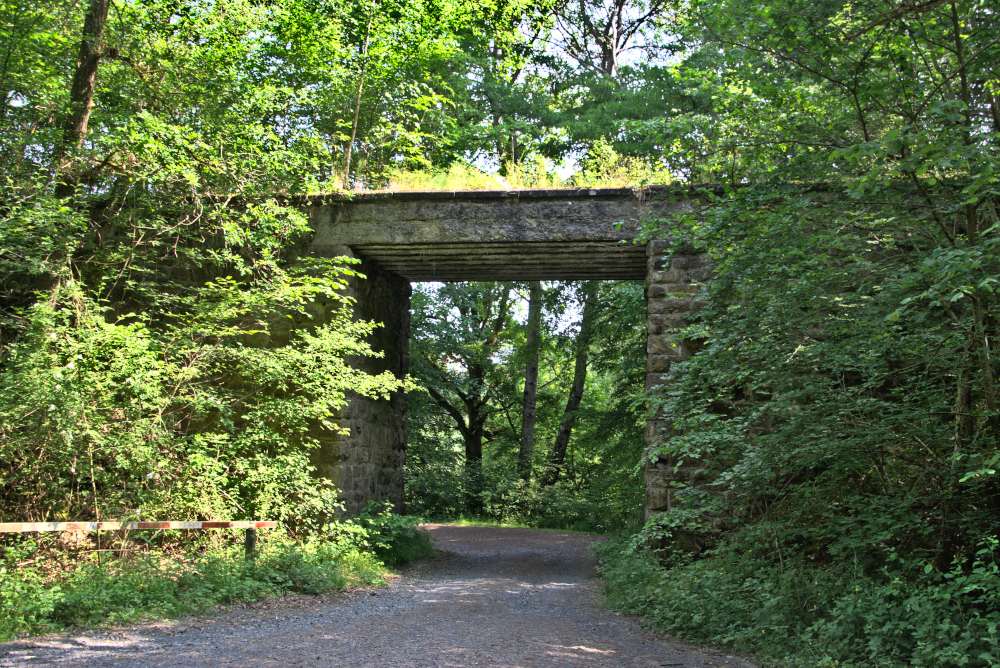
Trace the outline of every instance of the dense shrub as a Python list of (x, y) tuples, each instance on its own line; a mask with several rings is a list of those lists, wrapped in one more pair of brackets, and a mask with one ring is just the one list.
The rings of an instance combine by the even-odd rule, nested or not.
[(352, 524), (360, 527), (363, 545), (368, 548), (388, 567), (394, 568), (434, 554), (429, 534), (417, 526), (418, 517), (394, 515), (391, 511), (393, 505), (388, 502), (381, 503), (369, 502), (364, 511)]
[(635, 525), (638, 520), (638, 506), (622, 502), (621, 498), (605, 489), (575, 486), (564, 480), (547, 487), (536, 481), (526, 482), (505, 462), (499, 464), (487, 461), (476, 482), (471, 481), (464, 467), (457, 465), (452, 467), (434, 466), (420, 468), (408, 481), (408, 507), (411, 512), (429, 519), (443, 521), (462, 518), (533, 527), (603, 533), (619, 529), (626, 524)]
[(3, 561), (0, 565), (0, 641), (9, 639), (14, 633), (25, 630), (41, 630), (49, 627), (48, 618), (62, 598), (62, 587), (46, 582), (38, 567), (28, 560), (36, 552), (34, 544), (27, 543), (6, 549)]
[[(102, 23), (92, 4), (57, 0), (29, 6), (2, 5), (0, 12), (9, 28), (0, 131), (0, 512), (3, 521), (116, 519), (136, 515), (166, 519), (233, 519), (261, 516), (315, 531), (336, 509), (336, 490), (310, 470), (310, 449), (338, 428), (333, 418), (349, 389), (374, 396), (402, 387), (398, 378), (365, 376), (343, 362), (346, 356), (372, 354), (363, 341), (375, 325), (353, 320), (344, 282), (353, 273), (345, 261), (300, 257), (312, 233), (306, 214), (286, 195), (318, 191), (317, 129), (293, 123), (279, 109), (304, 111), (305, 88), (336, 86), (342, 69), (320, 66), (314, 55), (323, 50), (326, 64), (339, 63), (344, 25), (329, 16), (314, 16), (300, 4), (117, 2), (104, 39), (116, 46), (95, 61), (93, 100), (69, 101), (84, 27)], [(307, 55), (316, 76), (310, 84), (290, 84), (274, 68), (275, 58), (296, 60)], [(277, 52), (266, 55), (275, 37), (302, 21), (319, 40), (294, 38)], [(157, 93), (146, 88), (147, 67), (158, 70)], [(69, 118), (77, 118), (80, 135), (63, 132)]]
[(654, 627), (689, 640), (722, 644), (757, 655), (774, 667), (902, 668), (906, 666), (996, 666), (1000, 660), (1000, 570), (995, 541), (984, 545), (969, 564), (956, 564), (944, 573), (926, 564), (905, 561), (897, 557), (870, 575), (855, 561), (820, 566), (798, 553), (776, 565), (763, 549), (755, 552), (745, 547), (757, 539), (767, 545), (767, 535), (755, 535), (755, 530), (739, 535), (701, 559), (675, 556), (666, 566), (652, 553), (636, 549), (623, 539), (596, 545), (610, 605), (639, 615)]

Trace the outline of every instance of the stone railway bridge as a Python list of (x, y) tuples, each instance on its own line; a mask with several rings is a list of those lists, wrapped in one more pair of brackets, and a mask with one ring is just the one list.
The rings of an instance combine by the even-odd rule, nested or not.
[[(385, 352), (382, 358), (361, 360), (362, 368), (376, 373), (388, 370), (401, 378), (408, 372), (411, 281), (645, 280), (647, 304), (647, 388), (663, 384), (672, 363), (688, 355), (683, 341), (671, 339), (670, 330), (684, 325), (684, 317), (702, 306), (693, 296), (712, 271), (707, 257), (662, 239), (642, 245), (633, 243), (642, 218), (667, 218), (692, 208), (694, 201), (657, 199), (657, 191), (622, 188), (593, 189), (535, 189), (500, 191), (441, 191), (361, 193), (350, 198), (314, 198), (307, 208), (315, 234), (307, 253), (319, 257), (359, 257), (365, 279), (353, 282), (357, 316), (385, 324), (372, 336), (373, 349)], [(327, 436), (313, 459), (320, 473), (338, 484), (348, 515), (358, 514), (368, 500), (390, 500), (398, 509), (404, 506), (403, 468), (407, 442), (407, 398), (402, 392), (384, 401), (355, 396), (341, 414), (341, 425), (350, 429), (349, 436)], [(670, 462), (647, 463), (645, 507), (647, 515), (668, 509), (672, 501), (670, 481), (692, 476), (695, 469), (675, 471)], [(647, 448), (662, 439), (667, 426), (660, 416), (649, 415), (645, 436)]]

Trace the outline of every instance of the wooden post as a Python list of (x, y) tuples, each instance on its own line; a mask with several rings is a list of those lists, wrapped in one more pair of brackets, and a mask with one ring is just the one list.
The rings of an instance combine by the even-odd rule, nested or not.
[[(247, 561), (254, 560), (258, 528), (276, 528), (279, 522), (250, 520), (252, 521), (157, 521), (135, 522), (28, 522), (0, 523), (0, 534), (9, 533), (81, 531), (98, 531), (98, 541), (102, 530), (106, 531), (183, 529), (190, 530), (215, 529), (245, 529), (245, 556)], [(98, 559), (100, 566), (102, 551), (98, 542)], [(0, 558), (5, 554), (0, 546)]]
[(256, 528), (247, 528), (245, 531), (245, 561), (251, 561), (254, 559), (256, 546), (257, 532)]

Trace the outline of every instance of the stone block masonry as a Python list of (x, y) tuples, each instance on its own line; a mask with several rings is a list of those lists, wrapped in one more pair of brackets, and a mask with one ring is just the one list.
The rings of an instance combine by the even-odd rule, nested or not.
[[(646, 284), (647, 310), (647, 363), (646, 390), (654, 392), (669, 385), (678, 363), (688, 359), (697, 352), (697, 342), (683, 339), (677, 331), (691, 323), (691, 317), (707, 304), (701, 297), (705, 282), (711, 278), (713, 265), (712, 259), (689, 245), (675, 245), (667, 241), (654, 241), (648, 244), (648, 270)], [(705, 460), (687, 460), (682, 462), (676, 457), (646, 457), (644, 513), (646, 521), (677, 506), (676, 492), (679, 484), (707, 485), (711, 482), (708, 472), (713, 462)], [(666, 416), (651, 409), (644, 434), (646, 450), (650, 453), (672, 437), (674, 429)], [(671, 548), (696, 552), (701, 549), (702, 537), (696, 534), (675, 532)]]
[[(316, 433), (321, 445), (312, 455), (311, 462), (318, 475), (328, 478), (338, 487), (346, 516), (353, 517), (362, 512), (368, 501), (390, 501), (396, 513), (405, 513), (404, 484), (403, 476), (407, 441), (407, 397), (405, 392), (395, 392), (387, 399), (375, 399), (351, 393), (348, 405), (339, 412), (337, 423), (348, 431), (347, 435), (323, 431)], [(351, 279), (350, 295), (356, 299), (355, 317), (382, 324), (367, 340), (373, 349), (384, 356), (348, 360), (354, 366), (373, 375), (388, 371), (401, 380), (407, 376), (409, 363), (410, 305), (411, 288), (409, 282), (395, 274), (385, 271), (373, 260), (363, 260), (359, 270), (366, 278)], [(344, 249), (345, 256), (352, 253)]]
[[(316, 197), (305, 203), (315, 235), (304, 251), (311, 256), (362, 258), (361, 272), (368, 278), (351, 281), (350, 295), (357, 299), (356, 317), (382, 323), (369, 343), (386, 357), (354, 360), (356, 367), (375, 374), (387, 370), (402, 379), (408, 371), (410, 281), (641, 279), (646, 275), (646, 248), (631, 243), (643, 214), (667, 215), (685, 208), (686, 202), (644, 201), (633, 189), (558, 189), (548, 190), (390, 193), (363, 193), (350, 197)], [(406, 396), (402, 392), (386, 401), (353, 396), (338, 418), (349, 434), (315, 433), (322, 446), (312, 453), (312, 465), (339, 488), (347, 516), (357, 515), (368, 501), (390, 500), (398, 512), (405, 508), (403, 475), (406, 447)]]
[[(404, 487), (404, 468), (407, 440), (407, 394), (397, 390), (387, 400), (355, 396), (344, 413), (350, 436), (341, 445), (342, 495), (347, 515), (357, 515), (368, 500), (389, 500), (397, 513), (405, 512)], [(399, 379), (405, 378), (409, 369), (410, 306), (411, 287), (409, 282), (397, 275), (383, 270), (373, 260), (363, 260), (360, 271), (368, 278), (357, 281), (357, 298), (356, 313), (358, 318), (383, 324), (371, 336), (369, 342), (373, 349), (384, 353), (382, 358), (367, 358), (359, 362), (359, 367), (373, 374), (389, 371)]]

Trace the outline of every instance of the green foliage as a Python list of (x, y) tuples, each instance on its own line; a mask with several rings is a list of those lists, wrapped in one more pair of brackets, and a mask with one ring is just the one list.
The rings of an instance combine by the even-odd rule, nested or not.
[[(18, 521), (141, 517), (221, 519), (268, 517), (295, 531), (318, 532), (337, 509), (336, 488), (313, 474), (312, 451), (340, 432), (334, 417), (349, 390), (376, 397), (403, 386), (389, 374), (371, 378), (345, 364), (344, 357), (374, 354), (363, 341), (375, 325), (354, 321), (344, 287), (354, 273), (344, 261), (300, 257), (311, 233), (307, 218), (286, 194), (314, 192), (334, 174), (346, 120), (329, 112), (349, 98), (351, 73), (342, 66), (356, 27), (345, 19), (349, 5), (323, 7), (296, 2), (260, 3), (226, 0), (219, 2), (116, 2), (105, 36), (86, 142), (65, 148), (62, 127), (79, 41), (84, 9), (79, 3), (55, 3), (23, 12), (9, 3), (1, 8), (11, 29), (0, 83), (5, 121), (0, 137), (5, 164), (0, 221), (0, 425), (0, 517)], [(410, 76), (445, 51), (439, 30), (427, 22), (424, 7), (409, 3), (404, 22), (380, 27), (377, 53), (416, 56), (411, 43), (387, 44), (385, 31), (423, 25), (421, 55), (409, 62)], [(367, 120), (357, 141), (378, 143)], [(396, 101), (405, 109), (415, 103), (410, 89)], [(368, 147), (368, 171), (379, 174), (374, 152)], [(369, 72), (369, 82), (384, 85), (380, 72)]]
[[(219, 279), (180, 303), (182, 316), (169, 323), (144, 322), (131, 315), (114, 321), (73, 282), (51, 294), (51, 302), (40, 302), (22, 313), (24, 332), (9, 352), (0, 383), (5, 401), (0, 405), (6, 518), (21, 521), (135, 514), (148, 517), (197, 518), (267, 517), (293, 526), (317, 528), (336, 509), (335, 488), (312, 476), (308, 449), (318, 447), (315, 428), (336, 431), (330, 417), (344, 402), (347, 388), (375, 395), (385, 394), (399, 383), (389, 375), (371, 378), (345, 365), (345, 355), (374, 354), (361, 340), (373, 325), (351, 321), (349, 303), (335, 293), (348, 270), (326, 263), (324, 280), (293, 272), (262, 287)], [(285, 334), (289, 342), (279, 347), (252, 345), (254, 335), (282, 332), (260, 318), (290, 321), (300, 303), (321, 304), (321, 324)], [(290, 316), (278, 319), (260, 307), (265, 302), (272, 309), (286, 308)]]
[(448, 471), (414, 467), (414, 480), (408, 484), (408, 506), (414, 512), (433, 521), (450, 521), (463, 517), (474, 517), (477, 521), (536, 528), (564, 529), (596, 533), (612, 532), (624, 522), (633, 521), (634, 508), (620, 504), (616, 498), (602, 497), (599, 491), (577, 488), (563, 481), (546, 487), (536, 481), (526, 482), (507, 461), (498, 462), (487, 460), (480, 477), (472, 482), (461, 464)]
[(478, 157), (505, 174), (505, 167), (546, 152), (542, 146), (558, 140), (550, 85), (544, 78), (545, 38), (552, 24), (553, 0), (517, 0), (513, 2), (489, 0), (479, 3), (461, 3), (468, 11), (463, 24), (457, 27), (458, 48), (443, 80), (452, 94), (453, 106), (442, 110), (441, 133), (445, 138), (439, 150), (431, 153), (430, 160), (442, 167), (457, 155), (469, 161)]
[(551, 161), (537, 154), (527, 158), (523, 158), (518, 162), (509, 162), (504, 167), (504, 178), (510, 188), (555, 188), (564, 187), (564, 183), (555, 171)]
[[(410, 424), (407, 469), (407, 496), (410, 512), (439, 520), (465, 516), (549, 528), (602, 531), (637, 522), (643, 486), (634, 464), (641, 455), (644, 411), (641, 389), (645, 374), (644, 299), (641, 286), (629, 283), (599, 285), (595, 322), (590, 336), (591, 369), (558, 484), (545, 486), (538, 478), (547, 470), (557, 429), (565, 416), (566, 395), (572, 382), (579, 322), (568, 326), (567, 310), (581, 310), (584, 291), (558, 285), (545, 286), (536, 433), (535, 480), (525, 483), (517, 473), (524, 353), (523, 299), (516, 284), (472, 284), (422, 288), (415, 292), (412, 351), (413, 371), (426, 390), (410, 392)], [(469, 466), (470, 423), (481, 424), (482, 463)]]
[(669, 557), (663, 569), (650, 557), (630, 557), (628, 569), (608, 556), (605, 566), (622, 604), (687, 637), (732, 645), (767, 656), (778, 665), (996, 665), (999, 605), (995, 556), (998, 489), (994, 466), (1000, 440), (997, 399), (998, 224), (996, 167), (1000, 126), (995, 100), (996, 14), (982, 2), (956, 3), (894, 13), (874, 4), (848, 6), (793, 0), (760, 6), (737, 2), (691, 3), (687, 29), (703, 43), (675, 68), (676, 76), (712, 107), (678, 112), (636, 128), (661, 137), (665, 162), (694, 181), (714, 181), (720, 185), (687, 191), (700, 197), (691, 214), (650, 224), (650, 235), (688, 241), (715, 260), (715, 276), (697, 294), (708, 306), (675, 334), (694, 355), (673, 367), (651, 407), (669, 421), (649, 459), (697, 469), (712, 486), (677, 483), (674, 508), (651, 520), (644, 535), (666, 545), (697, 533), (708, 549), (696, 558)]
[(561, 529), (592, 533), (611, 533), (633, 518), (632, 508), (621, 506), (615, 498), (602, 498), (599, 491), (586, 488), (576, 488), (567, 482), (558, 482), (548, 487), (533, 483), (527, 483), (512, 474), (495, 481), (484, 489), (483, 498), (484, 517), (500, 523), (545, 529)]
[(916, 665), (951, 666), (996, 666), (1000, 642), (997, 632), (999, 621), (1000, 573), (995, 559), (996, 541), (985, 543), (968, 565), (955, 563), (945, 572), (892, 555), (883, 567), (868, 575), (860, 562), (847, 560), (824, 566), (799, 553), (788, 552), (783, 563), (775, 564), (769, 554), (775, 544), (767, 526), (757, 526), (734, 536), (707, 559), (675, 558), (667, 569), (651, 553), (628, 547), (625, 541), (609, 541), (596, 546), (611, 606), (640, 615), (656, 627), (694, 641), (722, 643), (758, 656), (771, 666), (899, 667)]
[[(706, 207), (657, 231), (687, 237), (717, 260), (716, 275), (703, 293), (709, 304), (694, 325), (679, 335), (699, 341), (700, 353), (677, 368), (670, 389), (654, 401), (670, 417), (674, 433), (653, 456), (712, 461), (721, 486), (730, 491), (729, 516), (781, 521), (786, 539), (829, 560), (859, 552), (865, 568), (878, 568), (892, 548), (909, 558), (930, 558), (943, 570), (995, 533), (991, 517), (997, 492), (988, 470), (998, 444), (995, 355), (997, 243), (996, 131), (985, 121), (990, 100), (967, 90), (954, 100), (939, 86), (911, 105), (902, 91), (916, 72), (940, 78), (931, 60), (973, 79), (988, 76), (980, 64), (959, 62), (936, 39), (965, 40), (986, 50), (996, 48), (984, 30), (991, 19), (974, 3), (960, 8), (969, 23), (910, 16), (927, 29), (915, 42), (906, 22), (889, 22), (884, 32), (859, 32), (857, 45), (839, 41), (840, 21), (858, 28), (875, 18), (833, 14), (829, 31), (776, 33), (761, 26), (801, 26), (800, 2), (767, 9), (699, 7), (699, 21), (723, 43), (741, 45), (723, 55), (727, 59), (756, 52), (772, 69), (734, 68), (731, 73), (755, 92), (753, 107), (726, 114), (725, 123), (758, 123), (761, 109), (792, 116), (779, 126), (786, 139), (841, 132), (841, 139), (794, 150), (772, 136), (778, 125), (759, 129), (754, 150), (741, 153), (740, 179), (757, 182), (704, 193)], [(857, 63), (857, 77), (847, 82), (827, 66), (812, 67), (827, 57)], [(821, 117), (813, 116), (802, 91), (826, 91)], [(984, 123), (973, 128), (962, 113), (978, 102)], [(893, 53), (867, 62), (858, 48)], [(750, 12), (760, 23), (733, 22), (733, 16)], [(800, 181), (823, 176), (829, 181), (806, 189)], [(883, 84), (883, 68), (891, 68), (901, 78)], [(799, 55), (790, 60), (779, 55), (792, 47)], [(899, 116), (884, 117), (884, 108), (897, 109)]]
[[(917, 5), (825, 4), (809, 0), (616, 3), (176, 0), (117, 1), (105, 36), (87, 137), (70, 147), (63, 133), (85, 4), (56, 0), (34, 6), (0, 1), (3, 56), (0, 89), (0, 517), (47, 520), (161, 516), (226, 519), (264, 516), (332, 543), (291, 544), (258, 562), (260, 576), (235, 575), (223, 556), (193, 562), (131, 563), (93, 574), (100, 591), (72, 579), (52, 590), (30, 563), (3, 574), (4, 632), (45, 626), (60, 609), (73, 620), (135, 615), (154, 603), (178, 611), (192, 604), (170, 583), (183, 580), (206, 601), (336, 585), (325, 565), (367, 548), (398, 564), (427, 547), (406, 522), (375, 513), (358, 525), (331, 525), (337, 490), (311, 473), (311, 452), (339, 431), (334, 417), (349, 389), (375, 397), (402, 387), (398, 378), (362, 376), (342, 361), (364, 354), (372, 325), (352, 321), (344, 294), (347, 265), (302, 258), (311, 230), (294, 197), (340, 186), (493, 187), (471, 164), (496, 166), (514, 186), (553, 186), (552, 161), (581, 155), (578, 186), (709, 181), (689, 215), (648, 224), (647, 236), (689, 240), (716, 260), (716, 278), (701, 293), (709, 306), (679, 335), (697, 355), (671, 367), (670, 389), (644, 404), (645, 300), (637, 285), (602, 286), (598, 322), (582, 348), (590, 355), (587, 389), (578, 411), (563, 411), (581, 336), (565, 325), (581, 292), (547, 284), (533, 483), (515, 476), (524, 343), (517, 284), (470, 284), (421, 289), (414, 295), (412, 365), (426, 392), (412, 391), (408, 491), (415, 512), (443, 518), (472, 514), (533, 525), (602, 529), (634, 523), (642, 501), (641, 457), (701, 463), (711, 489), (677, 485), (675, 509), (654, 519), (630, 544), (700, 533), (709, 549), (697, 558), (673, 558), (667, 570), (637, 553), (607, 558), (606, 573), (622, 602), (677, 633), (760, 652), (785, 665), (971, 665), (996, 663), (996, 511), (1000, 508), (998, 363), (1000, 249), (996, 11), (983, 0)], [(568, 416), (576, 420), (556, 484), (536, 482), (552, 465), (554, 435)], [(671, 425), (660, 447), (642, 453), (646, 408), (664, 412)], [(159, 583), (152, 599), (118, 586), (134, 575)], [(17, 564), (31, 557), (6, 538)], [(351, 174), (343, 174), (348, 142), (353, 151)]]
[(660, 185), (673, 183), (676, 179), (672, 173), (661, 165), (653, 164), (649, 159), (624, 155), (618, 152), (609, 141), (601, 137), (591, 143), (580, 162), (580, 168), (571, 179), (573, 185), (580, 187), (631, 187), (638, 188), (655, 184)]
[(45, 581), (37, 566), (30, 561), (37, 548), (29, 542), (19, 545), (6, 548), (0, 567), (0, 641), (7, 641), (17, 633), (33, 630), (42, 630), (49, 627), (48, 619), (63, 595), (61, 586), (52, 586)]
[(416, 518), (392, 515), (387, 507), (377, 514), (364, 514), (356, 520), (327, 524), (323, 534), (299, 541), (273, 534), (260, 541), (254, 560), (245, 561), (241, 544), (211, 548), (185, 554), (168, 553), (121, 543), (121, 554), (96, 562), (70, 563), (65, 574), (54, 569), (55, 564), (40, 553), (37, 544), (26, 540), (7, 549), (0, 570), (0, 639), (7, 640), (19, 634), (44, 632), (72, 626), (115, 625), (203, 612), (238, 601), (251, 601), (294, 593), (317, 595), (351, 586), (383, 585), (385, 568), (398, 568), (414, 560), (434, 555), (427, 532), (418, 530)]
[(186, 614), (209, 611), (219, 605), (279, 596), (288, 593), (322, 594), (352, 584), (383, 584), (381, 563), (370, 550), (360, 551), (356, 540), (315, 540), (303, 542), (278, 538), (264, 541), (254, 561), (245, 562), (240, 547), (213, 550), (189, 556), (171, 556), (153, 552), (140, 552), (99, 564), (91, 562), (74, 567), (67, 574), (43, 579), (35, 567), (21, 565), (28, 552), (8, 549), (0, 586), (0, 637), (6, 640), (16, 635), (84, 625), (122, 624), (151, 619), (173, 618)]
[[(364, 540), (374, 554), (389, 568), (398, 568), (418, 559), (434, 556), (429, 534), (417, 527), (419, 517), (394, 515), (391, 511), (393, 504), (386, 502), (382, 504), (368, 502), (364, 512), (353, 522), (364, 531)], [(381, 505), (381, 512), (377, 509)]]
[(389, 173), (388, 180), (388, 187), (392, 190), (458, 190), (503, 189), (504, 185), (492, 175), (487, 174), (476, 168), (460, 162), (456, 162), (446, 169), (434, 170), (395, 170)]

